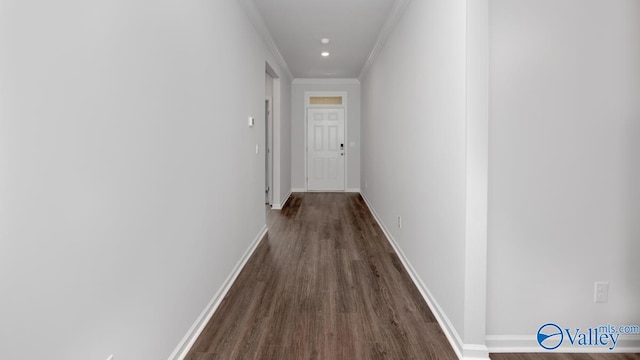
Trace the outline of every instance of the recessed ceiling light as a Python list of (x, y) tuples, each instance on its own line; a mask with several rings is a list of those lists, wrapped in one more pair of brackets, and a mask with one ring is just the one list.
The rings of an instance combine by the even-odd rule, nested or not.
[(324, 51), (326, 52), (322, 52), (321, 55), (324, 57), (328, 57), (330, 54), (331, 53)]
[(321, 44), (326, 45), (328, 45), (330, 43), (330, 39), (326, 38), (322, 38), (321, 40)]

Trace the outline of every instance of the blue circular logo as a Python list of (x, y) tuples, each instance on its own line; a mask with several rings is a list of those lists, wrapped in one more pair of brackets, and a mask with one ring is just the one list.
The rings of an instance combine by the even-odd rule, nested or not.
[(539, 327), (537, 334), (537, 341), (539, 345), (543, 348), (547, 350), (553, 350), (557, 348), (562, 344), (563, 340), (563, 334), (561, 328), (557, 325), (553, 323), (548, 323)]

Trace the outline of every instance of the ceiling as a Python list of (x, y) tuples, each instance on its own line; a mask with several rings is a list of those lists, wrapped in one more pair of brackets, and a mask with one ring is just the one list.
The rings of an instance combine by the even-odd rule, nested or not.
[[(386, 24), (396, 11), (394, 6), (397, 0), (253, 0), (258, 11), (278, 50), (295, 78), (357, 78), (374, 50)], [(331, 42), (327, 45), (321, 45), (321, 38), (329, 38)], [(327, 51), (331, 54), (327, 57), (321, 56), (322, 51)]]

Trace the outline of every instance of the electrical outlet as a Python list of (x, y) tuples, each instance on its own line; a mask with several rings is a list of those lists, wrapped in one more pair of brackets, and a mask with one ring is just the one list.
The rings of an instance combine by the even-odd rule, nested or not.
[(367, 188), (368, 186), (368, 185), (366, 181), (365, 180), (364, 187)]
[(607, 303), (608, 301), (608, 297), (609, 283), (607, 282), (595, 282), (594, 285), (594, 302), (599, 303)]
[(397, 224), (398, 228), (401, 228), (402, 226), (402, 220), (401, 216), (398, 216), (397, 219)]

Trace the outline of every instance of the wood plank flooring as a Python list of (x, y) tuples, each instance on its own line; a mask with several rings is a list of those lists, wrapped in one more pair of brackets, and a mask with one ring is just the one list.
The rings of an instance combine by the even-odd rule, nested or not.
[[(269, 211), (268, 218), (269, 231), (252, 256), (187, 356), (185, 360), (244, 359), (273, 359), (282, 360), (327, 359), (335, 360), (348, 359), (430, 359), (453, 360), (457, 358), (438, 324), (359, 194), (333, 193), (298, 193), (293, 195), (282, 211)], [(497, 360), (535, 360), (604, 360), (604, 358), (576, 357), (528, 357), (522, 354), (499, 354), (491, 357)], [(633, 357), (621, 357), (608, 360), (637, 360)]]
[(517, 353), (503, 353), (499, 354), (491, 354), (491, 359), (494, 360), (640, 360), (640, 354), (607, 353), (582, 354), (572, 353), (541, 353), (531, 354), (527, 353), (523, 354)]

